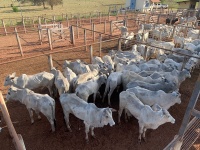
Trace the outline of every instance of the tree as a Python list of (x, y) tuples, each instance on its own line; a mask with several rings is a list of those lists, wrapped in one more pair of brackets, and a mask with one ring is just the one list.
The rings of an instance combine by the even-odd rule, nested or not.
[(47, 3), (50, 5), (52, 10), (53, 10), (53, 6), (60, 4), (64, 3), (63, 2), (62, 0), (47, 0)]
[(41, 5), (42, 3), (44, 10), (46, 7), (45, 6), (45, 2), (48, 0), (28, 0), (30, 1), (36, 6), (37, 5)]

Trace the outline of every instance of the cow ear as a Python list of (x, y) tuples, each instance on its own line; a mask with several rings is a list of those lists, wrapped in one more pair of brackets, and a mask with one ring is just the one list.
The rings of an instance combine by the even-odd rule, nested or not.
[(109, 109), (113, 112), (117, 112), (117, 110), (112, 108)]
[(11, 74), (10, 76), (11, 80), (12, 78), (13, 80), (16, 75), (16, 72), (15, 72)]

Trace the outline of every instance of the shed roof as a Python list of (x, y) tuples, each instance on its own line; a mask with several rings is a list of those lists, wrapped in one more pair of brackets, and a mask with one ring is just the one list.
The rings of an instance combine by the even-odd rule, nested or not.
[(152, 3), (158, 3), (162, 1), (159, 0), (151, 0)]

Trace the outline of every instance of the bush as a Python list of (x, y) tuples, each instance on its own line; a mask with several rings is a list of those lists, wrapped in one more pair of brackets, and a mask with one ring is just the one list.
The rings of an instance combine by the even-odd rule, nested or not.
[(14, 13), (15, 12), (19, 12), (19, 11), (18, 7), (14, 6), (12, 8)]

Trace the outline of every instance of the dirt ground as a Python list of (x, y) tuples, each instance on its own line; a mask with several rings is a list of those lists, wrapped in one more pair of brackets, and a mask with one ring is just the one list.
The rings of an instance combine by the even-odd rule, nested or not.
[[(98, 150), (102, 149), (109, 150), (161, 150), (169, 143), (178, 132), (187, 106), (189, 101), (196, 81), (199, 75), (200, 70), (196, 69), (192, 74), (191, 78), (184, 81), (181, 85), (180, 90), (182, 103), (180, 105), (176, 104), (168, 110), (176, 120), (175, 124), (167, 123), (154, 130), (147, 130), (147, 142), (140, 145), (137, 140), (139, 132), (139, 128), (137, 120), (133, 118), (126, 124), (123, 117), (121, 119), (122, 121), (120, 125), (116, 124), (114, 127), (107, 126), (100, 128), (96, 128), (94, 131), (96, 135), (96, 140), (89, 136), (89, 143), (87, 144), (84, 139), (85, 135), (83, 122), (79, 120), (72, 115), (70, 117), (72, 132), (68, 132), (64, 123), (62, 108), (61, 107), (58, 99), (56, 99), (56, 114), (57, 126), (55, 134), (50, 132), (50, 125), (46, 118), (43, 115), (41, 120), (37, 120), (35, 115), (35, 122), (32, 126), (31, 124), (28, 112), (24, 105), (17, 102), (8, 102), (7, 105), (11, 119), (18, 134), (22, 135), (25, 145), (27, 150), (62, 150), (67, 149), (72, 150), (83, 150), (81, 149), (89, 150), (93, 149)], [(11, 60), (13, 61), (7, 64), (1, 64), (0, 67), (1, 72), (0, 77), (0, 89), (5, 97), (8, 87), (4, 87), (3, 85), (5, 77), (13, 72), (16, 72), (18, 77), (21, 73), (32, 74), (44, 71), (49, 71), (48, 58), (46, 55), (14, 62), (13, 60), (21, 58), (14, 35), (0, 37), (1, 44), (0, 49), (1, 54), (0, 59), (1, 63)], [(89, 51), (85, 51), (84, 48), (68, 49), (71, 46), (66, 47), (66, 51), (56, 53), (52, 55), (54, 65), (60, 69), (62, 68), (62, 64), (65, 59), (71, 60), (80, 59), (89, 62)], [(25, 58), (35, 55), (41, 54), (44, 52), (49, 52), (48, 43), (46, 42), (42, 45), (38, 45), (37, 37), (37, 33), (33, 33), (29, 34), (22, 34), (23, 38), (30, 43), (24, 43), (23, 48), (25, 51)], [(0, 132), (0, 150), (13, 150), (15, 149), (6, 127)], [(118, 110), (119, 100), (119, 95), (115, 92), (112, 97), (111, 103), (112, 107)], [(99, 107), (107, 107), (107, 103), (102, 103), (100, 98), (98, 98), (95, 104)], [(200, 141), (199, 138), (192, 148), (192, 150), (199, 149)], [(63, 49), (63, 45), (67, 43), (59, 42), (56, 49), (57, 50)], [(104, 45), (105, 50), (102, 51), (102, 55), (107, 54), (109, 45)], [(117, 121), (117, 113), (114, 111), (113, 116), (114, 120)], [(3, 121), (0, 125), (0, 127), (5, 127), (5, 122)], [(199, 101), (196, 106), (199, 111), (200, 109)], [(98, 50), (94, 51), (94, 55), (98, 55)], [(77, 44), (81, 45), (81, 42)]]

